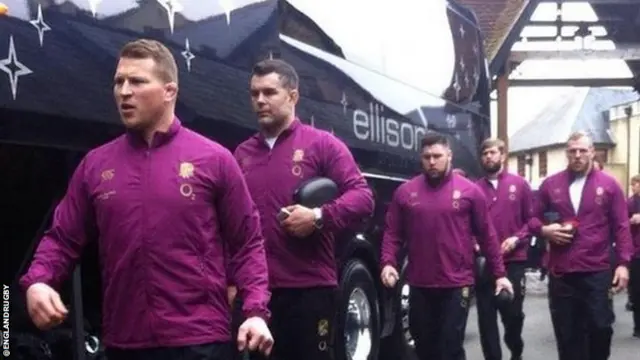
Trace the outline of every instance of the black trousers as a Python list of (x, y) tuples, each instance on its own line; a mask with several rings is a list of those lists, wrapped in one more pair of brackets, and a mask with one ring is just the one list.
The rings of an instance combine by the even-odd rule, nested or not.
[(640, 257), (632, 260), (630, 268), (630, 280), (629, 293), (630, 301), (632, 304), (632, 308), (634, 327), (633, 333), (640, 334)]
[(287, 360), (332, 360), (334, 356), (334, 346), (333, 342), (335, 328), (334, 324), (338, 305), (338, 290), (334, 287), (318, 287), (316, 288), (284, 289), (272, 289), (272, 294), (269, 306), (272, 315), (270, 327), (275, 343), (271, 354), (267, 359), (263, 356), (252, 354), (250, 359)]
[(409, 320), (410, 330), (415, 343), (416, 353), (419, 360), (466, 360), (466, 354), (463, 346), (470, 301), (472, 296), (473, 287), (453, 288), (426, 288), (412, 287), (410, 291), (410, 303)]
[(560, 275), (549, 273), (549, 304), (552, 322), (556, 339), (559, 360), (607, 360), (610, 354), (614, 317), (611, 287), (612, 277), (611, 271), (606, 271), (579, 273), (572, 273)]
[(514, 301), (507, 303), (499, 303), (495, 296), (495, 281), (478, 284), (476, 288), (476, 304), (478, 315), (478, 322), (481, 344), (485, 360), (502, 360), (502, 351), (499, 328), (497, 318), (499, 313), (505, 330), (504, 337), (505, 343), (511, 352), (511, 357), (516, 358), (522, 355), (524, 344), (522, 337), (522, 332), (525, 315), (523, 311), (523, 306), (526, 288), (525, 283), (525, 272), (526, 262), (511, 262), (506, 264), (507, 276), (513, 285), (514, 291)]
[(106, 356), (108, 360), (232, 360), (232, 343), (213, 343), (208, 344), (176, 347), (167, 347), (143, 349), (130, 350), (110, 348), (106, 349)]

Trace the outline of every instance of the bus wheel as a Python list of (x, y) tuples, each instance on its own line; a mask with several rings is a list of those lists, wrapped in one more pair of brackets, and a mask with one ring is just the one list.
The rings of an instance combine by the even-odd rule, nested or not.
[(401, 272), (400, 277), (396, 285), (397, 295), (395, 307), (396, 311), (396, 320), (393, 333), (384, 340), (382, 356), (385, 358), (396, 358), (399, 360), (417, 360), (414, 341), (409, 328), (409, 314), (410, 304), (409, 302), (410, 288), (406, 280), (406, 261)]
[(380, 344), (379, 304), (373, 278), (370, 272), (362, 261), (355, 259), (349, 261), (343, 268), (340, 284), (340, 300), (338, 314), (338, 326), (335, 338), (336, 345), (335, 350), (336, 360), (377, 360)]

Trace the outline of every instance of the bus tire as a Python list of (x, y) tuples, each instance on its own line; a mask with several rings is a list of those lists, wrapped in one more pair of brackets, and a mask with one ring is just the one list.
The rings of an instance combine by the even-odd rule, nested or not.
[(353, 259), (348, 261), (343, 268), (340, 280), (340, 292), (337, 319), (338, 326), (335, 335), (335, 360), (377, 360), (380, 347), (380, 329), (379, 304), (374, 279), (366, 265), (360, 259)]
[(389, 336), (384, 339), (382, 357), (385, 359), (414, 360), (418, 360), (415, 350), (413, 339), (409, 330), (409, 287), (406, 280), (406, 260), (399, 275), (399, 279), (395, 289), (397, 295), (394, 303), (395, 313), (395, 322), (393, 331)]

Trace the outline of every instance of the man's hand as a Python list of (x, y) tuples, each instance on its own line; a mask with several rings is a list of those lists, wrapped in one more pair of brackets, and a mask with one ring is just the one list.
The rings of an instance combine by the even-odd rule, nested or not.
[(51, 287), (43, 283), (35, 283), (28, 288), (26, 294), (27, 309), (30, 316), (35, 325), (41, 330), (47, 330), (62, 323), (66, 318), (68, 311), (64, 305), (58, 293)]
[(237, 340), (238, 350), (241, 352), (247, 349), (250, 351), (258, 351), (268, 356), (272, 351), (274, 340), (270, 331), (265, 321), (259, 317), (251, 317), (244, 321), (244, 323), (239, 327)]
[(514, 292), (512, 284), (506, 277), (502, 277), (497, 279), (495, 284), (496, 288), (495, 295), (498, 295), (502, 290), (506, 290), (509, 294), (514, 294)]
[(396, 284), (399, 278), (398, 272), (397, 271), (394, 267), (390, 265), (386, 265), (383, 269), (381, 273), (381, 280), (384, 286), (388, 287), (389, 288), (393, 288)]
[(294, 236), (303, 238), (312, 234), (315, 229), (316, 220), (314, 211), (312, 209), (299, 205), (292, 205), (285, 208), (292, 214), (286, 218), (281, 224), (288, 233)]
[(509, 253), (510, 252), (514, 250), (518, 242), (518, 239), (515, 235), (504, 240), (501, 245), (501, 249), (503, 254)]
[(475, 243), (474, 245), (474, 249), (475, 253), (480, 253), (480, 247), (478, 243)]
[(554, 223), (542, 227), (541, 231), (544, 237), (547, 238), (551, 242), (557, 245), (566, 245), (572, 242), (573, 236), (574, 235), (564, 230), (562, 225)]
[(629, 221), (630, 221), (630, 224), (635, 225), (640, 225), (640, 213), (639, 213), (632, 215)]
[(612, 284), (614, 287), (613, 289), (616, 294), (627, 288), (629, 280), (629, 272), (626, 266), (621, 265), (616, 268), (613, 279)]

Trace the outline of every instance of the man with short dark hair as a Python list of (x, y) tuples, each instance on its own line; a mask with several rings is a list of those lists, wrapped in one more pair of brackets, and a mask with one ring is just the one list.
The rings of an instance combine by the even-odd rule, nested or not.
[(468, 313), (474, 282), (474, 236), (487, 259), (495, 281), (496, 294), (504, 290), (513, 293), (512, 285), (507, 278), (500, 250), (500, 244), (489, 218), (487, 200), (477, 185), (462, 176), (453, 174), (451, 167), (452, 155), (448, 139), (440, 134), (427, 134), (422, 141), (421, 161), (423, 173), (397, 187), (387, 211), (385, 232), (383, 237), (381, 258), (382, 264), (381, 280), (386, 287), (393, 288), (399, 278), (397, 258), (398, 252), (406, 242), (408, 260), (406, 274), (410, 290), (410, 330), (415, 342), (417, 357), (421, 360), (465, 360), (466, 356), (463, 344)]
[(522, 332), (525, 315), (523, 311), (523, 304), (525, 296), (525, 271), (530, 238), (528, 223), (533, 214), (533, 198), (531, 188), (524, 178), (510, 173), (504, 169), (507, 154), (503, 140), (491, 138), (484, 141), (481, 146), (481, 162), (486, 175), (476, 182), (489, 201), (489, 216), (495, 228), (500, 241), (503, 259), (505, 263), (507, 275), (514, 288), (514, 298), (512, 302), (498, 302), (494, 295), (494, 286), (492, 282), (477, 283), (476, 290), (479, 332), (485, 360), (502, 360), (502, 351), (497, 316), (499, 311), (504, 327), (504, 340), (511, 353), (511, 360), (521, 360), (524, 347)]
[(640, 174), (631, 177), (631, 189), (632, 195), (628, 200), (628, 209), (634, 245), (634, 255), (631, 263), (630, 270), (629, 301), (633, 316), (634, 329), (633, 330), (633, 336), (640, 338)]
[[(229, 360), (233, 351), (227, 300), (227, 275), (234, 278), (244, 298), (244, 314), (247, 319), (240, 327), (237, 346), (270, 353), (273, 340), (267, 326), (269, 297), (266, 261), (258, 213), (232, 154), (220, 145), (183, 127), (174, 112), (178, 91), (178, 73), (174, 58), (168, 49), (157, 41), (142, 39), (126, 44), (121, 51), (114, 78), (114, 95), (126, 133), (110, 142), (90, 151), (76, 168), (65, 196), (56, 209), (51, 227), (40, 242), (28, 271), (19, 282), (26, 291), (27, 309), (37, 327), (46, 329), (61, 323), (68, 313), (56, 291), (74, 266), (88, 241), (98, 238), (103, 279), (103, 341), (109, 359), (128, 360)], [(236, 263), (233, 273), (227, 274), (227, 261)]]
[[(626, 288), (629, 277), (628, 268), (633, 250), (632, 246), (626, 202), (622, 190), (614, 178), (602, 171), (593, 169), (594, 147), (591, 139), (586, 133), (576, 132), (569, 137), (566, 146), (568, 165), (567, 169), (546, 178), (541, 185), (534, 218), (530, 223), (530, 230), (549, 239), (549, 303), (558, 349), (559, 360), (572, 360), (577, 359), (604, 360), (609, 359), (614, 319), (612, 295)], [(612, 238), (616, 246), (616, 264), (611, 264), (610, 249)], [(544, 225), (544, 213), (552, 213), (555, 220), (550, 224)]]
[[(272, 360), (333, 360), (334, 319), (339, 307), (337, 300), (337, 274), (335, 254), (336, 236), (371, 216), (373, 209), (372, 193), (346, 145), (331, 133), (303, 124), (294, 111), (299, 97), (299, 78), (294, 68), (281, 59), (263, 60), (254, 66), (250, 82), (250, 92), (253, 108), (258, 118), (259, 132), (237, 147), (235, 156), (243, 171), (250, 191), (259, 209), (266, 242), (266, 249), (272, 298), (269, 307), (273, 314), (271, 325), (276, 340)], [(339, 195), (335, 200), (313, 209), (294, 203), (294, 192), (303, 182), (316, 177), (326, 177), (337, 183)]]

